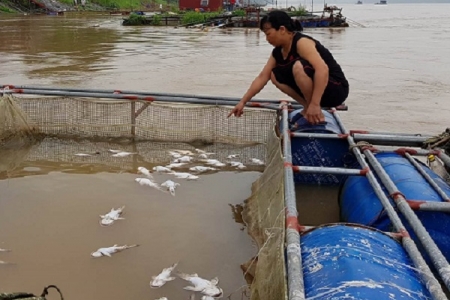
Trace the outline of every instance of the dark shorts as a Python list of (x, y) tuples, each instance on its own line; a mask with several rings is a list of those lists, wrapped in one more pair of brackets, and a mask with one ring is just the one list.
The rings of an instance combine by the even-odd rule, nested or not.
[[(343, 83), (329, 75), (329, 80), (323, 95), (320, 103), (321, 107), (335, 107), (340, 105), (347, 99), (349, 92), (349, 87), (347, 83)], [(300, 96), (304, 98), (303, 94), (300, 89), (297, 85), (294, 78), (292, 71), (292, 67), (295, 61), (285, 66), (278, 66), (273, 69), (273, 72), (277, 81), (282, 84), (286, 84), (299, 94)], [(310, 63), (306, 60), (300, 59), (301, 64), (302, 63), (305, 73), (313, 80), (315, 71)]]

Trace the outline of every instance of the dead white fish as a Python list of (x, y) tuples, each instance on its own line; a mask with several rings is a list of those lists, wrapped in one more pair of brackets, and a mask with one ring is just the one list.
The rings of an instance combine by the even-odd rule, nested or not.
[(200, 154), (204, 154), (208, 156), (210, 155), (214, 155), (216, 153), (209, 152), (199, 149), (195, 149), (196, 152)]
[(229, 164), (233, 167), (235, 167), (239, 169), (243, 169), (247, 167), (241, 162), (235, 161), (230, 161)]
[(228, 155), (227, 158), (228, 159), (234, 159), (239, 157), (239, 155), (237, 154), (230, 154), (232, 155)]
[(139, 246), (139, 245), (136, 244), (132, 245), (127, 245), (119, 246), (116, 244), (110, 247), (100, 248), (97, 250), (91, 253), (91, 256), (95, 258), (101, 257), (102, 256), (106, 256), (111, 257), (113, 253), (114, 254), (118, 252), (132, 248)]
[(161, 273), (156, 276), (152, 276), (152, 281), (150, 282), (150, 286), (153, 288), (158, 288), (164, 285), (166, 282), (171, 281), (176, 279), (175, 277), (171, 277), (171, 273), (176, 267), (178, 263), (174, 263), (174, 264), (167, 268), (164, 268)]
[(226, 164), (219, 161), (220, 160), (214, 159), (205, 159), (207, 160), (202, 160), (207, 164), (212, 165), (217, 167), (221, 167), (226, 166)]
[(154, 167), (151, 169), (157, 172), (171, 172), (171, 169), (167, 167), (159, 166), (155, 166), (157, 167)]
[(198, 157), (203, 159), (207, 159), (208, 157), (208, 155), (204, 154), (199, 154)]
[(198, 176), (185, 172), (172, 172), (168, 174), (171, 174), (178, 178), (190, 180), (195, 180), (199, 178)]
[(9, 249), (4, 249), (0, 248), (0, 252), (11, 252), (11, 250)]
[(119, 150), (109, 149), (108, 151), (112, 153), (119, 153), (123, 151)]
[(177, 273), (180, 278), (190, 282), (193, 285), (184, 287), (185, 290), (189, 290), (193, 291), (200, 292), (205, 295), (216, 298), (223, 296), (223, 290), (217, 286), (219, 281), (217, 277), (209, 281), (200, 277), (196, 274)]
[(146, 176), (151, 179), (153, 179), (153, 177), (149, 170), (144, 167), (138, 167), (137, 169), (139, 173), (140, 173)]
[(0, 260), (0, 265), (14, 265), (17, 263), (13, 263)]
[(174, 168), (179, 168), (187, 164), (183, 162), (179, 162), (181, 163), (172, 163), (166, 166), (166, 167), (171, 169)]
[(101, 220), (99, 221), (100, 225), (104, 226), (108, 226), (112, 225), (115, 221), (119, 220), (123, 220), (124, 218), (121, 217), (125, 206), (123, 206), (117, 209), (112, 208), (110, 212), (104, 215), (100, 215)]
[(197, 166), (189, 168), (190, 171), (202, 172), (211, 171), (217, 170), (216, 168), (204, 166)]
[(183, 156), (174, 160), (174, 163), (180, 163), (184, 162), (186, 163), (191, 162), (193, 158), (190, 156)]
[(76, 156), (81, 157), (88, 157), (93, 155), (90, 154), (82, 153), (73, 154)]
[(169, 153), (172, 157), (176, 159), (182, 157), (182, 154), (178, 153), (179, 152), (169, 151)]
[(124, 157), (136, 154), (138, 153), (125, 152), (125, 151), (123, 152), (119, 152), (115, 154), (111, 155), (114, 157)]
[(264, 162), (262, 160), (254, 158), (251, 159), (251, 160), (254, 164), (263, 165), (264, 165)]
[(182, 155), (189, 155), (191, 156), (195, 154), (191, 151), (189, 150), (173, 150), (173, 151), (178, 153)]
[(168, 300), (168, 298), (166, 297), (162, 297), (157, 299), (155, 300)]
[(177, 186), (180, 186), (180, 184), (175, 182), (171, 180), (168, 180), (161, 184), (162, 187), (166, 187), (172, 196), (175, 196), (175, 190)]
[(147, 186), (152, 187), (161, 191), (163, 191), (163, 189), (157, 183), (152, 180), (148, 178), (137, 178), (134, 180), (140, 184), (140, 185), (145, 186), (143, 185)]

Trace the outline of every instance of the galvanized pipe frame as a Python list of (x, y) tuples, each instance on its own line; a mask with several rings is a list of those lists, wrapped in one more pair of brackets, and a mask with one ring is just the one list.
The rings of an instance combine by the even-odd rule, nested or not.
[[(450, 196), (447, 195), (437, 184), (431, 177), (420, 165), (409, 153), (405, 153), (405, 156), (409, 161), (419, 172), (438, 194), (442, 199), (444, 201), (450, 202)], [(449, 204), (450, 204), (450, 203), (446, 203)]]
[(403, 146), (409, 146), (418, 147), (422, 146), (424, 142), (428, 139), (428, 137), (422, 136), (410, 136), (412, 135), (405, 136), (393, 135), (371, 134), (366, 134), (354, 133), (352, 135), (355, 141), (361, 141), (378, 144), (382, 145)]
[(398, 209), (406, 219), (420, 241), (425, 250), (430, 256), (431, 260), (441, 277), (446, 286), (450, 289), (450, 266), (446, 259), (427, 231), (420, 220), (411, 208), (404, 196), (403, 196), (394, 183), (370, 150), (364, 150), (363, 152), (372, 167), (390, 194)]
[[(242, 99), (234, 97), (221, 97), (202, 95), (179, 94), (177, 93), (159, 93), (127, 90), (99, 89), (72, 88), (63, 88), (49, 87), (26, 85), (4, 85), (0, 84), (0, 89), (16, 89), (39, 90), (69, 92), (101, 93), (102, 94), (124, 94), (137, 95), (156, 96), (173, 97), (190, 98), (210, 100), (219, 100), (239, 102)], [(278, 104), (281, 102), (276, 100), (270, 99), (255, 99), (255, 101), (260, 101), (270, 103), (274, 103)]]
[[(433, 298), (437, 300), (446, 300), (448, 299), (443, 291), (439, 282), (435, 277), (421, 254), (414, 241), (412, 240), (394, 208), (383, 191), (381, 185), (379, 184), (372, 171), (366, 173), (366, 177), (383, 206), (396, 231), (402, 235), (401, 242), (417, 269), (419, 274)], [(338, 114), (333, 110), (333, 115), (340, 128), (344, 134), (348, 134), (347, 140), (358, 162), (362, 168), (369, 168), (369, 166), (365, 160), (360, 150), (356, 145), (355, 141), (343, 124)], [(446, 277), (447, 281), (450, 277)]]
[[(211, 100), (192, 98), (183, 98), (164, 96), (151, 96), (131, 94), (106, 94), (98, 93), (76, 92), (50, 91), (42, 90), (10, 89), (12, 90), (0, 90), (0, 94), (19, 94), (42, 95), (49, 96), (72, 97), (97, 98), (136, 101), (142, 101), (147, 103), (156, 102), (184, 103), (197, 104), (235, 106), (238, 102), (221, 100)], [(265, 108), (275, 110), (279, 110), (279, 105), (271, 103), (253, 102), (249, 102), (245, 105), (249, 107)]]
[[(231, 105), (235, 105), (240, 102), (241, 98), (233, 97), (222, 97), (202, 95), (185, 94), (175, 93), (164, 93), (123, 90), (115, 89), (117, 90), (94, 89), (70, 88), (43, 87), (41, 86), (13, 85), (9, 84), (3, 85), (0, 84), (0, 95), (4, 90), (5, 94), (9, 90), (19, 90), (23, 89), (28, 90), (54, 91), (63, 92), (77, 92), (97, 94), (122, 94), (135, 95), (151, 97), (161, 97), (195, 99), (201, 99), (210, 101), (230, 101)], [(289, 103), (289, 106), (294, 109), (303, 109), (303, 106), (294, 101), (266, 99), (255, 99), (248, 104), (248, 106), (260, 107), (258, 105), (254, 105), (253, 103), (274, 104), (279, 105), (282, 101)], [(349, 109), (345, 104), (335, 108), (338, 110), (345, 111)]]
[(412, 155), (425, 156), (432, 154), (436, 156), (449, 168), (450, 168), (450, 158), (443, 150), (439, 149), (434, 149), (430, 150), (424, 149), (406, 148), (402, 147), (398, 148), (394, 147), (382, 146), (381, 147), (377, 146), (376, 147), (372, 146), (370, 148), (372, 152), (381, 153), (396, 153), (402, 155), (406, 155), (404, 154), (408, 153)]
[(287, 271), (288, 283), (288, 300), (305, 300), (305, 295), (301, 250), (297, 208), (296, 201), (294, 181), (293, 175), (291, 146), (289, 129), (288, 124), (288, 104), (286, 101), (282, 107), (282, 132), (285, 173), (285, 190), (286, 224)]
[(302, 166), (292, 166), (292, 170), (295, 172), (302, 173), (326, 174), (343, 175), (348, 175), (363, 176), (367, 173), (368, 169), (348, 169), (344, 168), (328, 167), (322, 167)]

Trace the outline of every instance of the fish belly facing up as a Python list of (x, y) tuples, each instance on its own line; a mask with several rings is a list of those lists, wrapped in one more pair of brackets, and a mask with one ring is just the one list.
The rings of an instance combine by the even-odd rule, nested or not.
[(209, 281), (200, 277), (196, 274), (177, 273), (180, 278), (190, 282), (193, 285), (184, 287), (185, 290), (189, 290), (193, 291), (200, 292), (205, 295), (215, 298), (219, 298), (223, 296), (223, 290), (217, 286), (218, 282), (217, 277)]
[(108, 226), (112, 225), (115, 221), (123, 219), (121, 216), (125, 207), (126, 206), (123, 206), (117, 209), (112, 208), (110, 212), (104, 215), (100, 215), (101, 220), (99, 221), (100, 225), (104, 226)]
[(156, 276), (152, 276), (152, 279), (150, 283), (151, 288), (158, 288), (164, 285), (166, 282), (171, 281), (176, 279), (175, 277), (171, 277), (171, 273), (176, 267), (178, 263), (174, 263), (173, 265), (167, 268), (164, 268), (161, 273)]
[(175, 191), (176, 187), (180, 185), (179, 183), (173, 182), (172, 180), (168, 180), (161, 184), (162, 187), (166, 187), (168, 191), (169, 191), (172, 196), (175, 196)]
[(91, 256), (95, 258), (101, 257), (102, 256), (106, 256), (111, 257), (113, 253), (114, 254), (121, 251), (139, 246), (140, 245), (135, 244), (133, 245), (127, 245), (119, 246), (116, 244), (110, 247), (100, 248), (97, 250), (91, 253)]
[(138, 167), (137, 169), (139, 173), (141, 173), (151, 179), (153, 179), (153, 177), (149, 170), (144, 167)]
[(163, 190), (157, 183), (152, 180), (148, 178), (136, 178), (135, 181), (139, 183), (139, 184), (143, 186), (147, 186), (152, 187), (161, 191), (163, 191)]

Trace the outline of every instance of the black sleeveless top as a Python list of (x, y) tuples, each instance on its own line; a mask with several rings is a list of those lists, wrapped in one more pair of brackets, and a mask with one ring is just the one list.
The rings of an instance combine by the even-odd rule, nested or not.
[(315, 42), (316, 48), (321, 57), (327, 65), (329, 69), (329, 76), (335, 80), (341, 83), (345, 86), (348, 86), (348, 82), (339, 64), (335, 60), (330, 51), (326, 48), (318, 41), (311, 37), (300, 32), (295, 32), (294, 35), (290, 51), (288, 54), (286, 59), (283, 58), (282, 51), (282, 47), (275, 47), (272, 52), (272, 55), (276, 61), (277, 66), (284, 66), (299, 59), (306, 60), (298, 54), (297, 47), (297, 42), (302, 38), (307, 38), (312, 40)]

